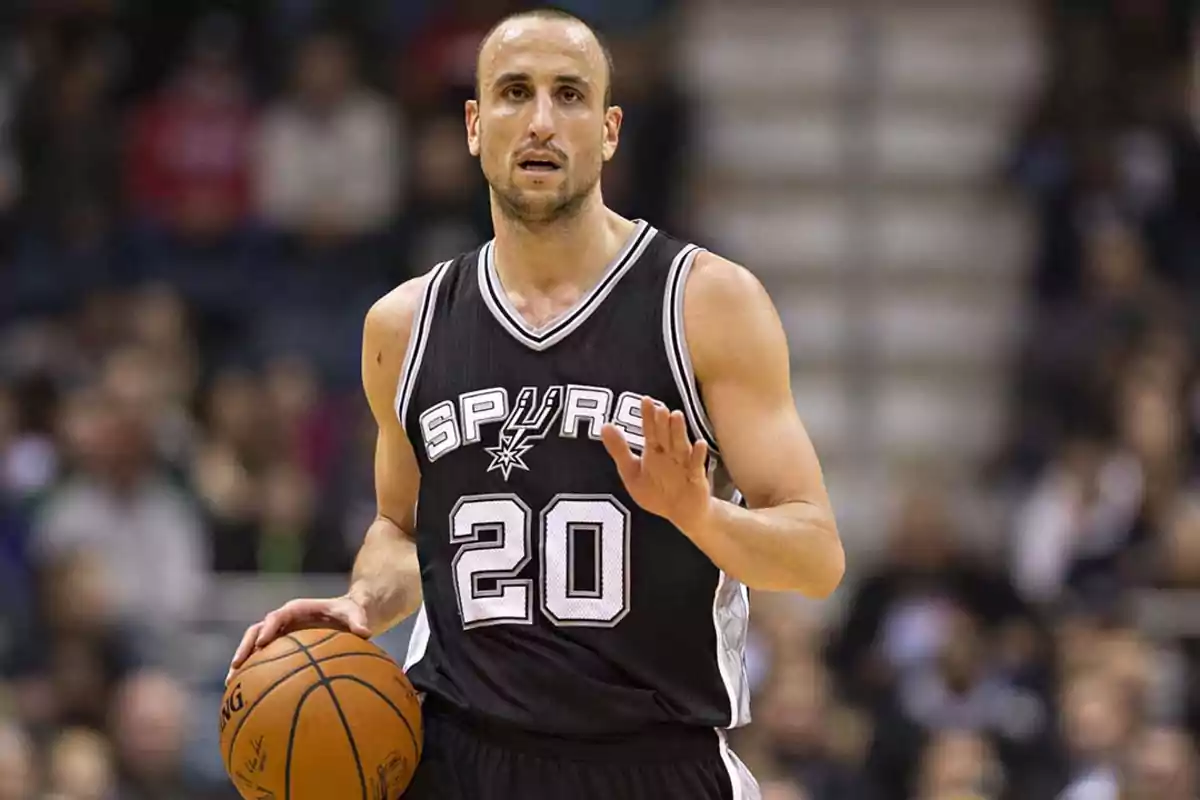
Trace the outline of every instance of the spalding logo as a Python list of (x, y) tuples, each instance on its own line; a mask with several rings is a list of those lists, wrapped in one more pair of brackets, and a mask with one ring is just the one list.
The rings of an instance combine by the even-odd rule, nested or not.
[(244, 701), (242, 693), (242, 685), (239, 683), (234, 686), (231, 694), (226, 698), (221, 711), (219, 726), (219, 731), (223, 732), (226, 726), (234, 714), (241, 711), (244, 707)]

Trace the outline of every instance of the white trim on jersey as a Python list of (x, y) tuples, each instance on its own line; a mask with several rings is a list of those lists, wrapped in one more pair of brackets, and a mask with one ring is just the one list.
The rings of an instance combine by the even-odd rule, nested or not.
[(745, 662), (745, 651), (748, 633), (749, 613), (749, 595), (747, 587), (721, 570), (713, 602), (713, 621), (716, 638), (716, 656), (718, 668), (728, 697), (730, 712), (729, 728), (735, 728), (750, 723), (750, 698), (749, 683)]
[(407, 671), (417, 664), (424, 656), (430, 639), (430, 629), (424, 601), (419, 608), (412, 632), (411, 632), (404, 664), (404, 670)]
[(721, 758), (729, 774), (733, 795), (733, 800), (761, 800), (761, 791), (757, 781), (745, 765), (729, 746), (725, 730), (716, 730), (719, 741), (719, 749)]
[(395, 399), (395, 410), (402, 428), (404, 428), (407, 410), (421, 365), (432, 324), (439, 286), (451, 262), (445, 261), (438, 264), (431, 270), (430, 277), (424, 288), (418, 312), (414, 317), (406, 354), (398, 381)]
[(684, 291), (687, 279), (696, 257), (703, 249), (695, 245), (687, 245), (675, 258), (671, 265), (667, 280), (662, 314), (664, 343), (669, 364), (680, 394), (684, 402), (684, 411), (695, 439), (704, 439), (713, 453), (718, 454), (717, 440), (711, 423), (707, 415), (697, 386), (684, 328)]
[(658, 231), (644, 221), (638, 220), (636, 229), (618, 255), (608, 266), (600, 280), (566, 312), (547, 325), (537, 328), (530, 325), (511, 303), (498, 276), (494, 261), (494, 240), (490, 241), (481, 249), (478, 264), (478, 279), (480, 293), (492, 314), (505, 330), (521, 343), (536, 351), (543, 351), (564, 339), (586, 321), (639, 259)]

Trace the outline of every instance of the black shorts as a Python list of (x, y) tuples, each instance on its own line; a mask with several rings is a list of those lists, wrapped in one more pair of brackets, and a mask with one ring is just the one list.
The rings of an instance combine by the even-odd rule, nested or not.
[(425, 741), (422, 760), (403, 800), (760, 800), (754, 779), (727, 746), (723, 735), (711, 729), (678, 729), (610, 742), (581, 742), (504, 729), (463, 716), (427, 700), (424, 711)]

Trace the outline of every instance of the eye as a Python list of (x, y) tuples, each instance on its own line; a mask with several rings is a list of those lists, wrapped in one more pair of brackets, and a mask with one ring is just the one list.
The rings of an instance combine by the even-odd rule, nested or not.
[(503, 90), (503, 97), (510, 100), (519, 101), (528, 99), (529, 93), (525, 86), (518, 85), (510, 85)]
[(560, 90), (560, 96), (566, 103), (577, 103), (583, 100), (582, 94), (577, 90), (569, 87)]

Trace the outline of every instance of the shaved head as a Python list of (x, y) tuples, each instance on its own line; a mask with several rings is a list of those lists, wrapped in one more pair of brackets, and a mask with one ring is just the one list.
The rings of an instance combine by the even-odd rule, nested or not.
[(465, 104), (469, 150), (479, 160), (492, 191), (493, 209), (523, 224), (545, 225), (577, 215), (589, 202), (600, 201), (599, 181), (604, 163), (611, 159), (617, 150), (623, 111), (611, 103), (611, 58), (592, 28), (571, 14), (550, 9), (513, 14), (496, 25), (482, 41), (477, 60), (476, 97)]
[(507, 34), (506, 27), (515, 22), (532, 19), (559, 21), (581, 28), (583, 34), (593, 42), (602, 55), (605, 69), (604, 80), (604, 105), (612, 105), (612, 83), (614, 72), (614, 65), (611, 51), (600, 34), (583, 20), (567, 11), (549, 7), (516, 12), (504, 17), (493, 26), (481, 40), (477, 53), (476, 80), (476, 98), (481, 97), (481, 82), (484, 71), (483, 61), (494, 38)]

